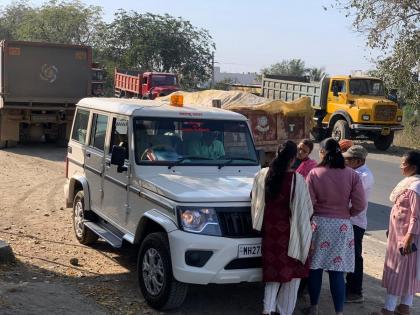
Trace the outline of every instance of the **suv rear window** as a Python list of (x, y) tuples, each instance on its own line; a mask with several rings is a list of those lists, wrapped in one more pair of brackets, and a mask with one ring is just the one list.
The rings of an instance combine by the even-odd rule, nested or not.
[(82, 144), (86, 144), (86, 139), (87, 129), (89, 118), (89, 111), (80, 109), (78, 109), (75, 117), (72, 135), (72, 140), (74, 140)]

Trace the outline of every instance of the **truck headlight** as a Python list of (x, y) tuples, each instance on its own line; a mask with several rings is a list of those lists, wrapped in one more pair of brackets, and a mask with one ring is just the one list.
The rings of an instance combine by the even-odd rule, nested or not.
[(397, 121), (400, 122), (402, 121), (402, 116), (397, 116)]
[(179, 221), (181, 226), (183, 230), (188, 232), (207, 235), (220, 236), (222, 235), (218, 219), (217, 214), (214, 208), (198, 208), (182, 207), (178, 207)]
[(371, 120), (370, 119), (370, 115), (365, 114), (363, 115), (362, 116), (362, 120), (367, 121)]

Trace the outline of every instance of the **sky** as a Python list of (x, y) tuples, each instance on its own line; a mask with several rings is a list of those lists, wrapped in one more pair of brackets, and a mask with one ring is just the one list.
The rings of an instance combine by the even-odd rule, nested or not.
[[(307, 67), (325, 67), (327, 73), (331, 75), (340, 74), (348, 74), (356, 70), (368, 70), (374, 67), (372, 61), (376, 54), (365, 46), (365, 37), (361, 34), (354, 32), (351, 18), (346, 18), (344, 12), (331, 8), (332, 0), (174, 0), (82, 0), (84, 4), (98, 5), (103, 7), (105, 21), (110, 22), (113, 18), (114, 12), (121, 8), (141, 12), (149, 12), (157, 14), (168, 14), (188, 20), (196, 27), (207, 29), (210, 33), (216, 45), (215, 59), (216, 66), (220, 66), (222, 72), (259, 72), (261, 69), (284, 59), (299, 58), (305, 61)], [(31, 4), (38, 5), (45, 2), (41, 0), (32, 0)]]

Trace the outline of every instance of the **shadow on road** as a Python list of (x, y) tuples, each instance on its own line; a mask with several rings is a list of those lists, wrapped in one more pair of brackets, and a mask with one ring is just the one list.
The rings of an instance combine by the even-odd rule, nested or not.
[(376, 203), (372, 202), (369, 202), (368, 210), (367, 214), (368, 218), (368, 226), (367, 231), (377, 231), (386, 230), (388, 229), (389, 219), (391, 208), (389, 206)]
[(11, 153), (39, 158), (49, 161), (58, 162), (63, 162), (65, 158), (68, 150), (64, 147), (60, 147), (55, 144), (43, 143), (28, 143), (26, 144), (18, 144), (17, 147), (2, 149), (2, 151)]

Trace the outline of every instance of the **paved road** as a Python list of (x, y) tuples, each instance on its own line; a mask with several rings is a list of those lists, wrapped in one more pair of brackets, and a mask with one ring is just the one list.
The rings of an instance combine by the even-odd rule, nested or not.
[[(399, 166), (400, 164), (400, 156), (383, 154), (369, 148), (369, 151), (374, 151), (368, 155), (367, 162), (368, 167), (371, 169), (375, 179), (375, 183), (372, 194), (369, 201), (368, 216), (368, 223), (367, 236), (382, 243), (386, 242), (386, 237), (385, 233), (388, 227), (389, 214), (392, 205), (389, 199), (389, 194), (395, 186), (402, 178)], [(316, 146), (311, 156), (315, 159), (319, 161), (318, 152), (318, 147)]]

